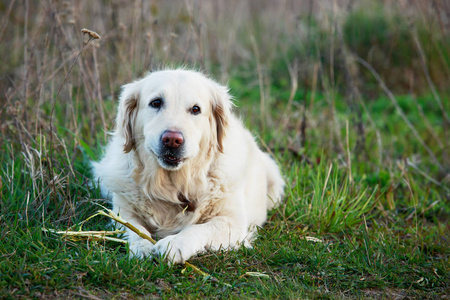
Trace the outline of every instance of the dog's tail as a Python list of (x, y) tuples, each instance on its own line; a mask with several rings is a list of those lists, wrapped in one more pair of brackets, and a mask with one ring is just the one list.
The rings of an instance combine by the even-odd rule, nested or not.
[(271, 209), (278, 206), (281, 202), (284, 196), (284, 191), (285, 183), (283, 179), (279, 168), (275, 161), (267, 154), (264, 154), (265, 160), (264, 162), (267, 176), (268, 184), (268, 196), (267, 209)]

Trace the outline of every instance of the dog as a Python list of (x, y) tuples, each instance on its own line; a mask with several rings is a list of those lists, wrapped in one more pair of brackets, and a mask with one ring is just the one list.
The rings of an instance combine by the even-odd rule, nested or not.
[(95, 179), (99, 182), (103, 193), (112, 199), (113, 211), (143, 232), (159, 240), (155, 245), (126, 228), (131, 253), (139, 257), (161, 256), (173, 263), (182, 263), (191, 257), (207, 250), (234, 249), (242, 245), (249, 247), (257, 226), (263, 226), (267, 217), (267, 212), (282, 201), (285, 185), (279, 168), (273, 159), (261, 150), (250, 133), (233, 113), (234, 105), (227, 88), (200, 72), (183, 69), (167, 69), (153, 72), (141, 79), (123, 86), (120, 97), (115, 129), (105, 151), (103, 159), (92, 164)]

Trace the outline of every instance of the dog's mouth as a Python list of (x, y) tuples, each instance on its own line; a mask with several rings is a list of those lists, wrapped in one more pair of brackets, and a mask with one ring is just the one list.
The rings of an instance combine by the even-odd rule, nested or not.
[(174, 168), (180, 165), (185, 159), (186, 158), (180, 157), (171, 153), (166, 153), (166, 154), (159, 156), (160, 161), (162, 161), (164, 165), (170, 168)]
[(168, 147), (161, 147), (161, 148), (154, 150), (152, 148), (148, 149), (154, 154), (157, 159), (159, 166), (170, 171), (179, 169), (188, 158), (186, 157), (184, 148), (180, 147), (175, 149), (168, 149)]
[(170, 165), (177, 165), (183, 161), (183, 158), (177, 157), (178, 156), (173, 156), (169, 154), (166, 154), (161, 157), (164, 162)]

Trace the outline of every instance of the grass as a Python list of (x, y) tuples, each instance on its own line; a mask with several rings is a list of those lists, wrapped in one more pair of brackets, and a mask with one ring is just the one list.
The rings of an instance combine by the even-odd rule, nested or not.
[[(421, 7), (425, 2), (416, 0), (416, 10), (404, 10), (411, 16), (409, 28), (398, 4), (388, 2), (368, 13), (359, 7), (332, 9), (294, 1), (285, 7), (275, 6), (268, 1), (256, 6), (250, 2), (240, 1), (233, 6), (221, 1), (215, 4), (190, 2), (174, 5), (165, 2), (151, 5), (137, 2), (135, 6), (121, 8), (112, 2), (100, 7), (48, 2), (37, 5), (28, 1), (0, 6), (5, 17), (0, 26), (1, 71), (0, 194), (0, 298), (265, 298), (445, 298), (449, 296), (450, 212), (449, 199), (449, 91), (444, 82), (450, 77), (448, 55), (441, 51), (449, 44), (446, 33)], [(92, 241), (67, 239), (43, 229), (62, 231), (80, 228), (80, 224), (109, 203), (90, 184), (89, 160), (98, 158), (107, 139), (107, 131), (113, 128), (117, 97), (120, 86), (153, 67), (163, 64), (200, 66), (228, 84), (238, 106), (237, 110), (264, 149), (272, 153), (282, 168), (287, 184), (285, 202), (271, 212), (252, 249), (206, 253), (189, 261), (211, 276), (206, 278), (189, 267), (168, 265), (158, 260), (138, 260), (129, 256), (127, 246), (113, 241)], [(83, 230), (111, 230), (109, 218), (98, 216), (83, 224)], [(96, 30), (103, 37), (84, 46), (81, 28)], [(380, 81), (360, 62), (367, 62), (385, 84), (385, 89), (380, 88)], [(369, 33), (378, 38), (374, 48), (365, 39)], [(374, 19), (383, 27), (370, 28)], [(400, 17), (402, 27), (391, 28)], [(397, 58), (406, 46), (407, 57)], [(415, 31), (419, 39), (412, 40)]]

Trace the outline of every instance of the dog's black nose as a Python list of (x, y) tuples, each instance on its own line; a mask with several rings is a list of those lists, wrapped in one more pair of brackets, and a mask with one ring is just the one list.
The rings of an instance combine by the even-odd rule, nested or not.
[(184, 140), (182, 133), (177, 131), (165, 131), (162, 136), (161, 139), (162, 142), (164, 146), (172, 148), (177, 148), (183, 144)]

